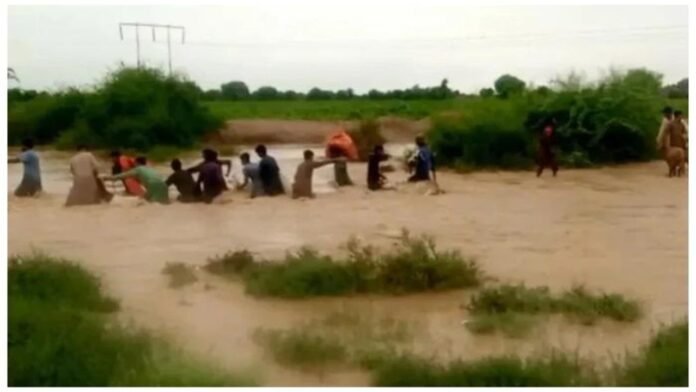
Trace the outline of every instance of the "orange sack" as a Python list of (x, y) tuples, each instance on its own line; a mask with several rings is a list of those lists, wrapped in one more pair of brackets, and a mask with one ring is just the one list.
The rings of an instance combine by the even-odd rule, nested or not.
[(339, 130), (329, 135), (326, 144), (326, 155), (327, 157), (331, 156), (329, 149), (333, 147), (340, 149), (347, 158), (351, 160), (358, 160), (358, 152), (356, 147), (352, 139), (348, 133), (344, 130)]

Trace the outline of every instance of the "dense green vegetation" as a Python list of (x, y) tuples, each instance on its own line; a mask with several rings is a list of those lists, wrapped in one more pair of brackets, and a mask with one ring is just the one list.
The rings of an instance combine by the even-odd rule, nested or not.
[(463, 258), (459, 253), (438, 251), (432, 240), (425, 237), (412, 239), (406, 232), (398, 245), (388, 252), (380, 253), (370, 246), (362, 246), (356, 241), (348, 241), (346, 258), (336, 258), (322, 254), (310, 248), (304, 248), (294, 253), (287, 254), (284, 260), (258, 261), (247, 251), (238, 251), (211, 258), (205, 268), (210, 272), (235, 278), (240, 277), (244, 282), (247, 292), (253, 295), (295, 298), (378, 292), (397, 294), (474, 287), (481, 283), (482, 274), (475, 261)]
[(447, 360), (415, 354), (408, 347), (413, 338), (409, 329), (400, 324), (383, 320), (359, 320), (348, 314), (338, 313), (318, 322), (314, 321), (287, 329), (265, 329), (257, 331), (256, 338), (273, 359), (282, 365), (306, 371), (324, 372), (329, 368), (342, 365), (362, 368), (371, 373), (373, 386), (497, 386), (501, 387), (522, 386), (686, 386), (688, 382), (688, 323), (680, 322), (659, 331), (648, 344), (637, 352), (632, 352), (606, 367), (575, 355), (554, 351), (524, 357), (512, 354), (486, 357), (474, 360)]
[(222, 124), (200, 101), (196, 84), (177, 76), (169, 77), (157, 70), (145, 68), (137, 69), (121, 68), (109, 74), (105, 80), (92, 91), (80, 91), (73, 89), (53, 94), (41, 94), (31, 99), (10, 102), (8, 109), (8, 139), (10, 144), (16, 144), (26, 137), (33, 138), (39, 144), (54, 143), (60, 147), (71, 148), (79, 144), (87, 144), (94, 147), (115, 148), (128, 148), (145, 151), (157, 146), (189, 147), (200, 140), (203, 135), (218, 128)]
[[(534, 164), (537, 138), (545, 121), (553, 119), (557, 122), (556, 138), (562, 163), (573, 166), (586, 166), (590, 164), (617, 163), (647, 160), (656, 156), (654, 139), (659, 125), (662, 107), (670, 103), (663, 94), (661, 76), (646, 70), (638, 69), (623, 73), (615, 72), (595, 83), (584, 82), (575, 75), (554, 82), (551, 90), (520, 91), (521, 85), (508, 81), (510, 92), (503, 94), (507, 99), (485, 99), (470, 103), (459, 111), (435, 117), (434, 126), (428, 136), (440, 163), (462, 167), (485, 167), (524, 168)], [(676, 102), (678, 107), (684, 109), (686, 102)]]
[(236, 378), (212, 367), (194, 360), (146, 332), (127, 329), (118, 325), (110, 315), (118, 309), (118, 302), (103, 294), (98, 279), (74, 263), (39, 254), (9, 259), (8, 282), (8, 382), (10, 386), (200, 386), (249, 385), (251, 381)]

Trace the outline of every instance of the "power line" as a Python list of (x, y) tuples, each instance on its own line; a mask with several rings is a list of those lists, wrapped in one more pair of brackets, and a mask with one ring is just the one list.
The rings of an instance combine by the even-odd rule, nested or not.
[(137, 65), (139, 68), (141, 64), (140, 59), (140, 37), (139, 32), (141, 27), (143, 27), (151, 29), (153, 43), (156, 42), (156, 29), (166, 29), (167, 44), (168, 50), (168, 61), (169, 73), (171, 76), (172, 70), (171, 47), (171, 30), (177, 30), (181, 32), (181, 43), (185, 44), (185, 27), (179, 26), (168, 25), (148, 23), (119, 23), (119, 32), (121, 40), (123, 40), (123, 27), (135, 27), (136, 43), (136, 55)]

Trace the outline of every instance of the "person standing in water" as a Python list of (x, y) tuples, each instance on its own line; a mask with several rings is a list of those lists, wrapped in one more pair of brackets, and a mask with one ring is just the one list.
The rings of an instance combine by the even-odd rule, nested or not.
[[(292, 197), (295, 198), (306, 197), (313, 198), (314, 196), (312, 189), (313, 170), (322, 166), (334, 163), (339, 162), (341, 159), (331, 159), (320, 161), (314, 161), (314, 153), (310, 150), (305, 150), (303, 154), (304, 158), (303, 162), (298, 165), (296, 172), (292, 189)], [(342, 159), (345, 163), (345, 158)]]
[(169, 201), (168, 187), (165, 182), (155, 170), (147, 166), (147, 159), (143, 156), (136, 158), (136, 167), (120, 174), (104, 177), (104, 179), (113, 181), (131, 179), (137, 179), (140, 183), (144, 185), (145, 191), (143, 198), (149, 202), (155, 202), (168, 205)]
[(70, 161), (70, 168), (73, 178), (73, 184), (67, 197), (65, 205), (69, 206), (99, 204), (103, 201), (110, 202), (114, 196), (106, 190), (102, 181), (99, 177), (99, 165), (93, 154), (87, 150), (86, 146), (79, 145), (77, 154), (72, 157)]
[[(334, 167), (334, 173), (335, 181), (339, 187), (344, 186), (349, 186), (354, 185), (350, 178), (347, 169), (348, 165), (346, 159), (342, 160), (336, 160)], [(347, 158), (345, 154), (342, 149), (335, 145), (331, 145), (327, 150), (328, 154), (328, 158), (334, 159), (343, 157)]]
[(201, 192), (196, 182), (193, 178), (192, 174), (187, 171), (182, 169), (182, 163), (178, 158), (171, 161), (170, 167), (172, 168), (173, 172), (166, 180), (165, 182), (168, 187), (174, 185), (177, 189), (179, 193), (177, 200), (183, 203), (188, 203), (200, 201)]
[(219, 159), (218, 156), (219, 156), (218, 152), (210, 148), (206, 148), (201, 151), (203, 161), (199, 163), (194, 166), (187, 169), (188, 173), (195, 173), (199, 172), (202, 167), (206, 162), (206, 156), (215, 156), (215, 160), (218, 165), (227, 167), (225, 177), (229, 177), (231, 171), (232, 165), (232, 161), (228, 159)]
[(201, 198), (206, 203), (210, 203), (223, 192), (227, 190), (227, 186), (226, 181), (223, 175), (221, 165), (216, 151), (210, 149), (206, 149), (202, 151), (204, 160), (202, 164), (198, 165), (196, 169), (199, 173), (197, 182), (197, 186), (201, 189)]
[(24, 139), (22, 143), (22, 152), (15, 158), (9, 158), (8, 163), (23, 163), (23, 176), (21, 181), (14, 193), (16, 197), (29, 197), (34, 196), (41, 192), (42, 188), (40, 164), (40, 160), (38, 154), (33, 150), (34, 146), (33, 140), (29, 139)]
[(262, 182), (260, 176), (259, 164), (250, 162), (250, 156), (247, 152), (240, 154), (240, 160), (242, 164), (242, 171), (244, 178), (244, 182), (236, 187), (239, 190), (246, 188), (244, 187), (250, 186), (250, 198), (253, 198), (264, 195), (264, 191)]
[(430, 175), (431, 171), (435, 181), (435, 167), (434, 156), (422, 136), (418, 136), (415, 140), (417, 148), (414, 160), (415, 173), (407, 180), (410, 182), (427, 181), (431, 180)]
[(267, 150), (265, 145), (261, 144), (254, 149), (260, 158), (259, 165), (259, 173), (265, 194), (269, 196), (274, 196), (286, 193), (285, 192), (280, 176), (280, 170), (275, 159), (267, 154)]
[(381, 173), (380, 166), (380, 162), (390, 159), (390, 155), (384, 153), (384, 149), (382, 145), (375, 145), (373, 151), (368, 157), (367, 176), (367, 183), (368, 189), (373, 191), (385, 189), (386, 177)]
[[(131, 157), (125, 155), (117, 150), (111, 152), (113, 164), (112, 171), (112, 175), (117, 175), (128, 171), (136, 167), (136, 161)], [(145, 195), (145, 191), (142, 186), (135, 177), (129, 177), (122, 181), (127, 195), (142, 197)]]
[(545, 124), (539, 139), (538, 166), (536, 174), (539, 178), (546, 167), (551, 168), (554, 178), (557, 174), (558, 170), (558, 166), (553, 149), (555, 145), (555, 122), (552, 120), (548, 120)]

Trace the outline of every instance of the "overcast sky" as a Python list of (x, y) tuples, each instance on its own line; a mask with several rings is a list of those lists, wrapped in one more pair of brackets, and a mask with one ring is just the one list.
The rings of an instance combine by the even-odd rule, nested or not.
[[(243, 80), (253, 89), (266, 85), (303, 91), (315, 86), (328, 89), (353, 88), (357, 91), (436, 85), (446, 76), (452, 87), (468, 93), (489, 85), (501, 74), (510, 73), (535, 84), (545, 84), (553, 77), (576, 69), (593, 79), (610, 68), (646, 67), (664, 74), (666, 82), (674, 82), (688, 75), (688, 14), (686, 6), (508, 6), (486, 7), (443, 5), (433, 7), (410, 5), (396, 6), (392, 3), (379, 6), (362, 4), (351, 6), (283, 6), (275, 5), (199, 6), (10, 6), (8, 10), (8, 62), (20, 78), (22, 87), (38, 89), (88, 85), (100, 80), (107, 70), (121, 62), (135, 66), (136, 54), (135, 34), (133, 28), (124, 30), (124, 41), (119, 36), (118, 22), (136, 22), (181, 25), (186, 26), (186, 42), (181, 44), (179, 32), (172, 32), (172, 53), (174, 70), (184, 73), (204, 88), (215, 88), (228, 80)], [(151, 30), (140, 30), (140, 58), (149, 65), (167, 68), (167, 49), (164, 30), (157, 31), (157, 42), (153, 43)]]

